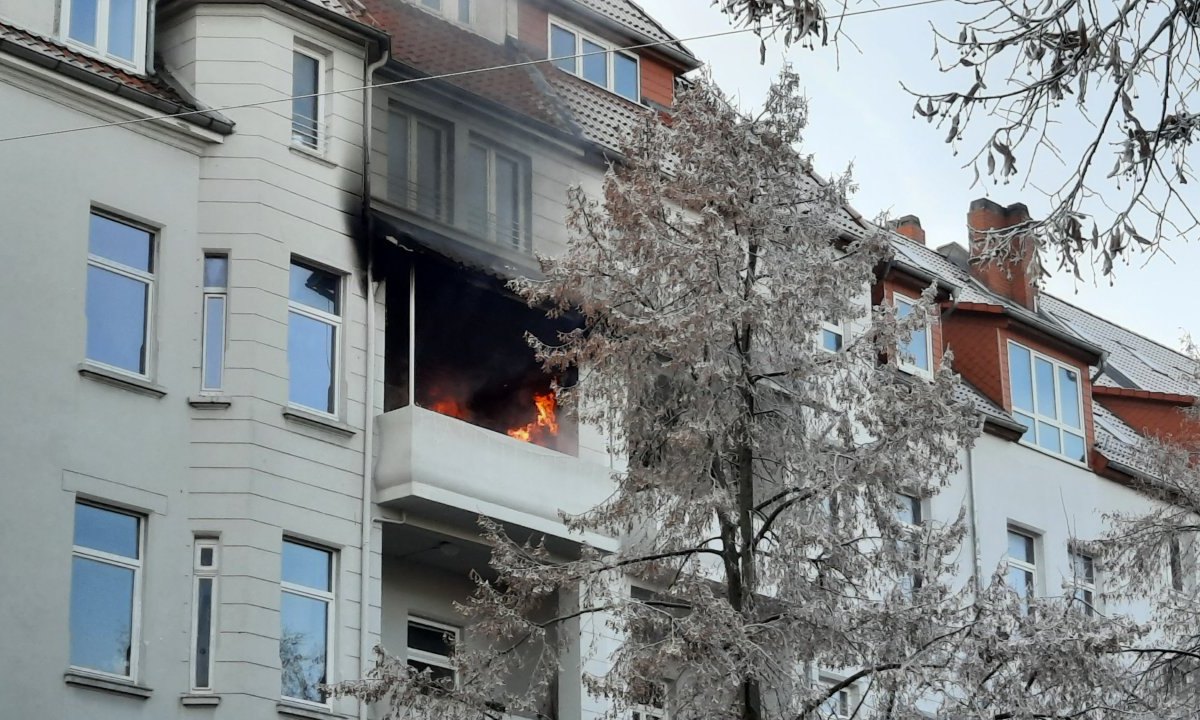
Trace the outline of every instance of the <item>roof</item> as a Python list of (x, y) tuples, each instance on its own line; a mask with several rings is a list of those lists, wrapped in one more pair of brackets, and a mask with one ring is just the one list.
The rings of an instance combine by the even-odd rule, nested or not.
[[(403, 0), (362, 0), (368, 14), (391, 35), (392, 59), (424, 75), (436, 75), (509, 65), (530, 60), (513, 47), (495, 43), (419, 8)], [(561, 102), (555, 98), (537, 64), (520, 67), (499, 69), (447, 78), (449, 84), (562, 131), (577, 135), (577, 129), (565, 113)]]
[(186, 93), (163, 71), (147, 74), (135, 73), (107, 63), (74, 49), (56, 40), (4, 22), (0, 20), (0, 51), (7, 53), (119, 96), (133, 100), (166, 114), (191, 113), (180, 118), (188, 122), (224, 134), (232, 133), (233, 123), (219, 113), (209, 109)]
[(570, 3), (590, 10), (634, 31), (652, 41), (668, 43), (670, 47), (694, 60), (694, 55), (673, 35), (636, 3), (631, 0), (566, 0)]

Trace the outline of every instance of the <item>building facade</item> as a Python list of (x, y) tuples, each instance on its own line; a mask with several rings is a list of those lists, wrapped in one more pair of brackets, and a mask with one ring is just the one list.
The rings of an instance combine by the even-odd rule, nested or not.
[[(552, 382), (535, 364), (524, 333), (548, 336), (563, 328), (515, 300), (504, 281), (537, 274), (536, 256), (565, 248), (568, 186), (595, 192), (627, 133), (651, 113), (669, 111), (678, 81), (700, 61), (629, 0), (17, 0), (0, 8), (0, 107), (18, 109), (0, 114), (0, 215), (8, 220), (0, 257), (12, 271), (0, 290), (12, 311), (1, 315), (0, 396), (25, 411), (0, 433), (7, 497), (0, 518), (10, 553), (0, 566), (7, 587), (0, 608), (0, 688), (5, 717), (365, 717), (358, 702), (325, 698), (318, 685), (361, 677), (377, 642), (419, 667), (445, 668), (451, 642), (476, 643), (455, 609), (488, 566), (479, 515), (568, 557), (584, 542), (611, 550), (618, 538), (572, 536), (560, 519), (606, 498), (622, 458), (611, 456), (602, 432), (556, 413)], [(959, 246), (927, 247), (915, 217), (897, 226), (896, 257), (863, 298), (900, 305), (936, 283), (942, 310), (906, 349), (906, 370), (920, 376), (950, 349), (986, 431), (942, 494), (914, 500), (913, 519), (971, 517), (961, 582), (1003, 568), (1026, 591), (1049, 596), (1068, 590), (1102, 603), (1104, 577), (1093, 567), (1079, 587), (1087, 540), (1101, 534), (1104, 513), (1147, 506), (1132, 485), (1141, 437), (1191, 434), (1178, 410), (1195, 402), (1192, 360), (1037, 290), (1022, 273), (992, 272)], [(564, 720), (596, 717), (605, 709), (584, 690), (584, 673), (602, 673), (613, 639), (599, 622), (568, 627), (576, 647), (544, 701), (543, 714)], [(977, 231), (1020, 223), (1023, 208), (978, 201), (967, 217)], [(1166, 560), (1163, 581), (1195, 591), (1186, 563)], [(819, 340), (834, 353), (853, 338), (855, 328), (830, 325)], [(867, 226), (849, 209), (841, 225), (852, 236)]]

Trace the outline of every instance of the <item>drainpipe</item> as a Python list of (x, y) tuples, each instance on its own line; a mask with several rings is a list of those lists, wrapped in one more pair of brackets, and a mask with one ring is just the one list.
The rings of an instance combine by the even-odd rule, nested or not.
[[(373, 464), (376, 358), (376, 300), (377, 284), (374, 279), (373, 248), (369, 229), (371, 145), (372, 91), (368, 89), (363, 92), (363, 131), (362, 144), (364, 156), (363, 165), (362, 200), (363, 224), (360, 229), (366, 236), (366, 350), (363, 458), (360, 519), (361, 526), (360, 549), (360, 566), (359, 621), (360, 627), (359, 678), (364, 679), (369, 669), (371, 648), (369, 627), (371, 584), (371, 537), (373, 529)], [(364, 62), (364, 86), (371, 85), (375, 71), (387, 63), (388, 55), (386, 49), (376, 62), (370, 60), (370, 44), (368, 44)], [(358, 720), (367, 720), (368, 704), (360, 699), (358, 706)]]
[(982, 568), (982, 561), (979, 537), (979, 526), (977, 508), (977, 497), (973, 466), (973, 458), (974, 448), (968, 448), (966, 465), (969, 501), (969, 519), (973, 561), (974, 565), (973, 574), (975, 584), (976, 598), (982, 593), (983, 585), (981, 574)]

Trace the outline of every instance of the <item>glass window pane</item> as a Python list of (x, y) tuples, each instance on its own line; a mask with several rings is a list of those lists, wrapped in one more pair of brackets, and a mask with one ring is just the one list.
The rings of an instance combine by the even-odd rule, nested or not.
[(1081, 553), (1072, 553), (1072, 561), (1074, 578), (1076, 582), (1081, 582), (1089, 585), (1094, 584), (1094, 563), (1092, 558), (1088, 555)]
[(1083, 437), (1066, 432), (1063, 432), (1063, 445), (1062, 454), (1069, 458), (1081, 462), (1086, 462), (1086, 457), (1085, 442)]
[(107, 41), (107, 52), (111, 55), (134, 62), (136, 20), (136, 0), (109, 0), (108, 36)]
[(419, 672), (429, 671), (430, 679), (448, 686), (452, 686), (454, 679), (454, 671), (451, 669), (433, 665), (413, 659), (408, 659), (407, 664), (415, 669)]
[(554, 59), (553, 64), (561, 69), (574, 74), (577, 73), (576, 46), (576, 37), (574, 33), (556, 25), (551, 25), (550, 56)]
[(410, 206), (409, 165), (409, 121), (407, 115), (400, 113), (393, 113), (389, 116), (388, 163), (388, 188), (390, 197), (406, 206)]
[(89, 253), (143, 272), (152, 272), (152, 234), (145, 230), (93, 213), (90, 217), (89, 236)]
[(132, 615), (135, 574), (133, 570), (82, 557), (76, 556), (72, 561), (70, 624), (70, 661), (72, 665), (127, 676), (130, 670), (132, 639)]
[(201, 567), (212, 567), (214, 563), (214, 548), (210, 547), (202, 547), (200, 551), (199, 563)]
[(1008, 533), (1008, 556), (1027, 563), (1034, 564), (1035, 560), (1034, 555), (1034, 543), (1033, 538), (1010, 530)]
[(1054, 381), (1054, 367), (1048, 362), (1040, 358), (1035, 358), (1034, 366), (1036, 382), (1036, 409), (1039, 414), (1049, 418), (1058, 418)]
[(921, 329), (914, 332), (910, 338), (905, 349), (905, 353), (912, 364), (921, 369), (928, 370), (931, 368), (927, 335), (928, 331), (925, 329)]
[(841, 334), (827, 329), (822, 329), (822, 347), (826, 350), (834, 352), (839, 351), (842, 347), (843, 339)]
[(520, 218), (520, 168), (517, 162), (496, 154), (495, 161), (495, 175), (496, 241), (510, 244), (514, 247), (520, 247), (522, 236)]
[(1039, 421), (1037, 424), (1037, 444), (1041, 447), (1051, 452), (1058, 453), (1062, 452), (1060, 437), (1058, 428), (1047, 423)]
[(134, 516), (78, 502), (75, 507), (74, 545), (133, 559), (139, 559), (139, 519)]
[(462, 23), (470, 23), (472, 19), (471, 16), (471, 0), (459, 0), (458, 7), (458, 21)]
[(321, 311), (335, 315), (339, 312), (338, 298), (340, 279), (337, 275), (294, 262), (291, 266), (290, 275), (290, 299)]
[(432, 9), (439, 10), (440, 12), (441, 6), (441, 0), (422, 0), (422, 4)]
[(146, 370), (146, 345), (145, 340), (148, 294), (149, 287), (146, 283), (95, 266), (88, 265), (86, 310), (87, 322), (86, 358), (143, 375)]
[(281, 602), (281, 634), (279, 651), (282, 670), (281, 676), (282, 694), (287, 697), (323, 703), (325, 697), (319, 688), (326, 680), (327, 602), (283, 592)]
[(298, 543), (284, 541), (282, 549), (282, 581), (323, 591), (331, 590), (331, 552)]
[(1016, 567), (1010, 567), (1008, 571), (1008, 584), (1021, 598), (1028, 598), (1033, 596), (1033, 575), (1026, 570)]
[(614, 83), (613, 88), (616, 93), (635, 102), (640, 102), (638, 89), (639, 81), (638, 74), (639, 70), (637, 60), (627, 55), (618, 53), (613, 56)]
[(311, 147), (316, 147), (319, 139), (318, 129), (319, 99), (313, 95), (319, 91), (319, 60), (301, 52), (293, 52), (293, 136), (295, 140)]
[(417, 123), (417, 191), (418, 195), (417, 210), (428, 215), (436, 217), (441, 216), (442, 200), (442, 159), (444, 155), (442, 132), (438, 129), (423, 123)]
[(210, 288), (223, 288), (227, 287), (228, 281), (228, 258), (224, 256), (211, 255), (204, 258), (204, 286)]
[(213, 578), (198, 578), (196, 605), (197, 611), (195, 649), (195, 664), (194, 687), (199, 688), (209, 688), (212, 617), (213, 583)]
[(1034, 442), (1034, 420), (1029, 416), (1014, 412), (1013, 416), (1017, 421), (1025, 426), (1026, 430), (1021, 440), (1025, 442)]
[(921, 510), (919, 498), (907, 495), (900, 494), (896, 496), (897, 504), (897, 519), (901, 522), (912, 525), (920, 524), (921, 520)]
[(1031, 358), (1029, 350), (1021, 346), (1010, 343), (1008, 347), (1009, 351), (1010, 390), (1013, 407), (1033, 413), (1033, 388), (1030, 362)]
[(225, 296), (207, 296), (204, 301), (204, 335), (203, 339), (204, 365), (203, 389), (218, 389), (222, 387), (225, 340)]
[(585, 39), (582, 42), (582, 65), (583, 69), (582, 76), (588, 80), (604, 87), (608, 87), (608, 56), (604, 47)]
[(336, 352), (335, 328), (330, 324), (294, 312), (289, 314), (288, 358), (289, 362), (289, 402), (329, 413), (334, 413), (335, 356)]
[(1060, 390), (1062, 397), (1061, 401), (1062, 409), (1062, 420), (1067, 426), (1075, 428), (1082, 428), (1079, 401), (1078, 376), (1076, 372), (1060, 367), (1058, 371)]
[(489, 184), (488, 175), (487, 149), (477, 145), (470, 145), (466, 166), (466, 194), (464, 211), (466, 215), (467, 227), (477, 235), (486, 235), (488, 227), (488, 209), (487, 192)]
[(450, 655), (453, 641), (453, 634), (448, 631), (415, 621), (409, 621), (408, 626), (408, 635), (407, 646), (411, 649), (448, 657)]
[(98, 10), (97, 6), (98, 0), (70, 0), (70, 23), (68, 34), (71, 39), (94, 47), (97, 43), (97, 18)]

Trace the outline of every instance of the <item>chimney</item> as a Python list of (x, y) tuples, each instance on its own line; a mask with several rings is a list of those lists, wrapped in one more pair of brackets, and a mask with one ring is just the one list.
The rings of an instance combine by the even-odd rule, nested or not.
[[(1031, 310), (1036, 310), (1038, 267), (1038, 261), (1033, 237), (1016, 229), (1030, 220), (1028, 210), (1024, 204), (1018, 203), (1005, 207), (985, 198), (974, 200), (970, 205), (967, 219), (969, 230), (970, 264), (971, 274), (994, 293), (1001, 295)], [(1005, 241), (1007, 245), (995, 259), (981, 260), (988, 231), (1014, 229)]]
[(926, 240), (925, 233), (921, 225), (919, 217), (909, 214), (889, 223), (892, 230), (920, 244), (924, 245)]

